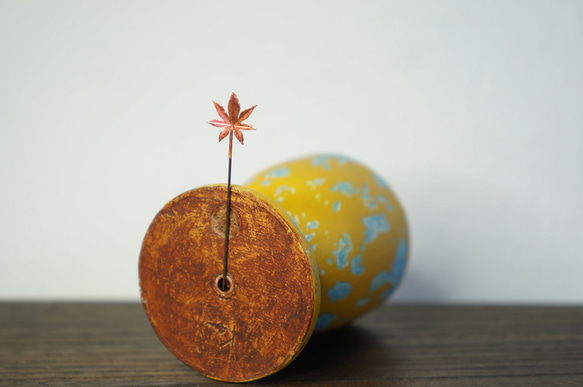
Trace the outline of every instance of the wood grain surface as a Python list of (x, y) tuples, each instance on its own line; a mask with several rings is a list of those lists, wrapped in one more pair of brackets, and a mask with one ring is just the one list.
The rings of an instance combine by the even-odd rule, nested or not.
[[(529, 386), (537, 385), (583, 386), (583, 307), (496, 307), (391, 305), (380, 308), (348, 327), (326, 334), (314, 335), (300, 356), (288, 367), (270, 377), (244, 385), (302, 386), (307, 385), (336, 386)], [(160, 342), (153, 331), (140, 304), (0, 303), (0, 385), (53, 386), (67, 385), (156, 386), (197, 386), (232, 385), (211, 380), (197, 373), (174, 357)]]

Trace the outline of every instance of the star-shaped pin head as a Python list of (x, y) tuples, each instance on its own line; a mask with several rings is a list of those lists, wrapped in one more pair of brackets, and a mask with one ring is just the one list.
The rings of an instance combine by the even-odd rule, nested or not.
[(255, 128), (248, 124), (242, 122), (249, 117), (257, 105), (247, 108), (240, 112), (240, 103), (234, 91), (233, 91), (230, 98), (228, 106), (228, 115), (222, 105), (213, 100), (216, 109), (221, 119), (219, 120), (211, 120), (208, 123), (216, 127), (224, 128), (219, 135), (219, 142), (224, 139), (228, 135), (230, 135), (229, 157), (231, 157), (232, 149), (232, 141), (233, 133), (242, 145), (244, 140), (241, 130), (255, 130)]

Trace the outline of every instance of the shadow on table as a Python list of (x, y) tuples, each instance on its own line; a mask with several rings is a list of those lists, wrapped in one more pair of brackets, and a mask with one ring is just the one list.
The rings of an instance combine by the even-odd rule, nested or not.
[(300, 354), (288, 367), (269, 377), (255, 382), (259, 384), (276, 384), (289, 381), (316, 381), (345, 380), (374, 379), (391, 375), (391, 369), (396, 363), (396, 359), (391, 356), (391, 351), (387, 347), (386, 340), (376, 335), (373, 330), (365, 329), (354, 325), (350, 325), (328, 333), (314, 334), (305, 348)]

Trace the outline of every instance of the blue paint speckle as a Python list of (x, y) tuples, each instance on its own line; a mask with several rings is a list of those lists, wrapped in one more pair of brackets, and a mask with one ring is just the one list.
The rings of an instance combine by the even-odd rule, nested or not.
[(338, 281), (332, 288), (330, 288), (327, 294), (332, 303), (334, 302), (342, 300), (348, 296), (352, 289), (350, 283), (342, 281)]
[(333, 263), (333, 259), (329, 258), (327, 261), (328, 265), (332, 265)]
[(401, 238), (396, 252), (394, 261), (390, 273), (385, 270), (376, 275), (371, 283), (370, 292), (372, 292), (390, 283), (394, 285), (379, 294), (379, 299), (386, 299), (397, 287), (403, 277), (406, 266), (408, 253), (408, 245), (404, 238)]
[(390, 225), (385, 214), (380, 214), (378, 215), (373, 215), (363, 218), (362, 221), (366, 227), (365, 234), (365, 243), (369, 243), (376, 239), (379, 233), (388, 232), (390, 229)]
[(319, 157), (315, 157), (312, 161), (312, 165), (316, 167), (322, 166), (325, 170), (329, 170), (331, 167), (328, 157), (324, 156), (317, 156)]
[(313, 244), (312, 246), (311, 244), (311, 250), (314, 251), (316, 250), (317, 244)]
[(336, 159), (339, 165), (344, 165), (349, 162), (351, 161), (351, 159), (343, 156), (337, 156)]
[(284, 166), (281, 167), (276, 169), (268, 172), (263, 176), (265, 179), (278, 178), (286, 177), (290, 174), (291, 170), (288, 168)]
[(307, 185), (312, 189), (314, 189), (322, 185), (326, 180), (326, 178), (317, 178), (315, 179), (306, 181), (306, 185)]
[(370, 297), (366, 297), (366, 298), (359, 299), (356, 304), (358, 308), (359, 307), (362, 307), (368, 304), (370, 300)]
[(383, 204), (388, 202), (388, 200), (385, 196), (379, 195), (377, 197), (377, 201)]
[(337, 319), (337, 315), (330, 313), (325, 313), (319, 316), (315, 326), (315, 330), (319, 331), (324, 330), (330, 327), (335, 320)]
[(325, 270), (323, 269), (320, 271), (320, 275), (324, 275), (325, 274)]
[(275, 192), (274, 196), (276, 197), (278, 196), (284, 191), (288, 189), (288, 186), (284, 186), (286, 185), (278, 187), (276, 191)]
[(355, 275), (359, 275), (364, 273), (364, 268), (362, 262), (362, 256), (363, 255), (359, 254), (357, 256), (352, 259), (350, 263), (351, 265), (351, 272)]
[(264, 186), (267, 186), (271, 184), (271, 180), (265, 180), (260, 183), (260, 184)]
[(388, 271), (384, 270), (383, 270), (373, 278), (370, 288), (371, 293), (384, 286), (392, 282), (394, 278), (393, 277)]
[(386, 182), (383, 178), (377, 175), (375, 175), (375, 179), (378, 186), (382, 188), (390, 189), (389, 185)]
[(310, 242), (313, 238), (315, 235), (315, 233), (311, 232), (313, 233), (306, 234), (305, 237), (308, 242)]
[(365, 206), (370, 209), (374, 209), (377, 207), (377, 203), (374, 200), (370, 194), (369, 188), (367, 184), (364, 184), (362, 188), (362, 199)]
[(408, 250), (408, 245), (404, 238), (401, 238), (396, 252), (394, 261), (392, 267), (392, 272), (393, 280), (397, 285), (401, 280), (404, 274), (407, 262)]
[(358, 193), (358, 189), (356, 187), (352, 187), (352, 184), (349, 182), (340, 182), (336, 184), (329, 190), (332, 192), (336, 192), (336, 191), (340, 192), (349, 197)]
[(315, 229), (319, 227), (319, 222), (317, 221), (308, 221), (306, 225), (306, 229)]
[(333, 207), (333, 211), (336, 212), (340, 211), (341, 207), (341, 203), (340, 201), (336, 201), (335, 203), (334, 201)]
[(348, 256), (352, 250), (352, 245), (350, 237), (347, 233), (343, 233), (343, 237), (339, 240), (337, 249), (331, 253), (336, 257), (336, 264), (339, 269), (345, 268), (348, 264)]

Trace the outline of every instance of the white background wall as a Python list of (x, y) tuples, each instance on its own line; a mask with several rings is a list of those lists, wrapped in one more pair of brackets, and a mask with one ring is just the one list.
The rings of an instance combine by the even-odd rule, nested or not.
[(317, 152), (345, 153), (371, 166), (389, 181), (407, 210), (413, 238), (410, 271), (395, 299), (405, 301), (481, 303), (583, 303), (583, 1), (298, 1), (0, 1), (0, 7), (0, 299), (138, 300), (137, 261), (142, 238), (154, 214), (175, 195), (200, 185), (226, 181), (227, 143), (217, 144), (218, 129), (205, 123), (217, 117), (211, 99), (225, 103), (234, 88), (245, 106), (259, 104), (249, 120), (259, 131), (246, 134), (246, 146), (235, 145), (234, 182), (241, 183), (263, 168), (286, 159)]

